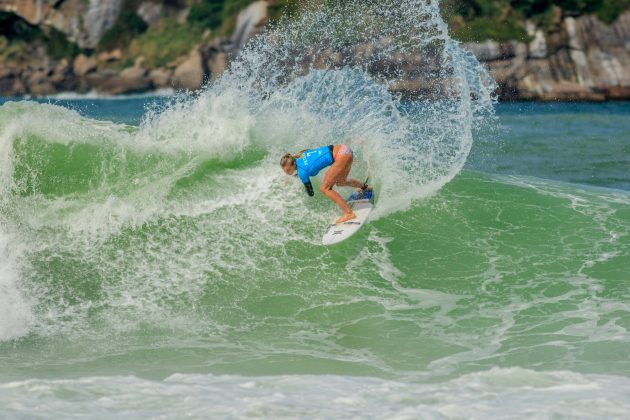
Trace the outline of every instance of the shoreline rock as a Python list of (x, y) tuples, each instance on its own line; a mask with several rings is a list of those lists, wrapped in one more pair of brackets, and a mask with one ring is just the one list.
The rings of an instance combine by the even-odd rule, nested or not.
[(505, 43), (488, 42), (481, 44), (463, 44), (465, 48), (472, 52), (479, 60), (487, 66), (499, 86), (499, 98), (505, 100), (532, 100), (549, 101), (560, 100), (583, 101), (624, 100), (630, 99), (630, 12), (624, 12), (613, 25), (606, 25), (593, 16), (586, 15), (578, 18), (568, 17), (561, 21), (555, 29), (547, 34), (528, 23), (528, 31), (533, 38), (528, 44), (515, 42)]
[[(615, 23), (608, 26), (592, 16), (558, 18), (554, 27), (546, 32), (531, 22), (525, 24), (530, 37), (528, 42), (501, 42), (463, 43), (463, 47), (474, 54), (489, 70), (497, 83), (499, 99), (505, 101), (597, 101), (630, 99), (630, 10), (621, 15)], [(162, 68), (145, 68), (140, 57), (133, 66), (118, 70), (124, 59), (122, 50), (107, 51), (92, 55), (80, 54), (71, 62), (65, 59), (55, 61), (49, 58), (42, 47), (33, 46), (28, 61), (17, 63), (0, 63), (0, 96), (41, 96), (70, 91), (81, 93), (92, 91), (110, 95), (147, 92), (168, 88), (196, 91), (206, 83), (214, 81), (228, 66), (230, 60), (247, 40), (262, 31), (268, 19), (267, 10), (268, 2), (260, 0), (252, 3), (239, 14), (234, 35), (229, 38), (216, 38), (196, 47), (186, 56), (181, 56)], [(392, 68), (399, 68), (404, 77), (392, 84), (391, 90), (407, 98), (430, 96), (435, 83), (448, 85), (449, 81), (428, 80), (418, 69), (435, 67), (435, 59), (429, 50), (404, 57), (392, 57), (391, 61), (370, 63), (369, 70), (378, 76), (387, 77)], [(378, 45), (365, 44), (313, 58), (313, 66), (359, 64), (377, 52)], [(25, 1), (22, 12), (34, 22), (43, 21), (50, 1), (39, 2)], [(157, 23), (157, 10), (151, 2), (144, 2), (145, 19)], [(114, 1), (100, 7), (112, 11)], [(389, 40), (382, 40), (383, 48)]]
[(189, 90), (195, 90), (204, 84), (205, 73), (201, 53), (195, 48), (190, 54), (187, 59), (177, 66), (172, 77), (172, 84), (176, 89)]

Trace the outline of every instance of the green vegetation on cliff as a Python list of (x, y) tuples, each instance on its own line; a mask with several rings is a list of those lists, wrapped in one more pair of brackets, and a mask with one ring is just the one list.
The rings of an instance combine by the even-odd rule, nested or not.
[[(182, 55), (189, 53), (194, 46), (200, 43), (202, 39), (216, 33), (224, 35), (231, 35), (235, 27), (237, 14), (255, 0), (203, 0), (192, 4), (184, 24), (172, 19), (163, 19), (159, 24), (144, 31), (128, 42), (127, 55), (131, 57), (143, 56), (148, 67), (161, 67), (166, 65)], [(273, 17), (279, 17), (284, 10), (294, 10), (298, 0), (277, 0), (271, 5), (269, 13)]]
[(622, 13), (626, 10), (630, 9), (630, 0), (603, 0), (602, 7), (596, 11), (597, 16), (603, 21), (607, 23), (611, 23), (615, 21), (621, 13)]
[(29, 24), (24, 20), (15, 15), (14, 13), (0, 12), (0, 35), (11, 41), (18, 40), (27, 42), (32, 41), (42, 36), (41, 30), (37, 27)]
[(215, 29), (219, 28), (227, 21), (236, 17), (240, 11), (253, 2), (253, 0), (201, 0), (191, 6), (190, 10), (187, 17), (187, 22), (194, 25), (206, 28)]
[[(123, 0), (120, 13), (114, 24), (102, 37), (96, 49), (102, 51), (122, 50), (123, 60), (117, 66), (132, 63), (135, 57), (143, 55), (147, 66), (163, 66), (186, 54), (197, 45), (213, 36), (229, 37), (234, 32), (238, 13), (256, 0), (171, 0), (162, 3), (161, 20), (150, 27), (139, 14), (143, 0)], [(500, 41), (518, 40), (524, 42), (530, 40), (525, 28), (526, 18), (549, 31), (554, 31), (563, 17), (593, 14), (606, 23), (614, 22), (624, 11), (630, 9), (630, 0), (439, 0), (443, 14), (450, 27), (452, 35), (458, 40), (480, 42), (490, 39)], [(33, 59), (33, 51), (45, 51), (52, 59), (71, 58), (82, 52), (90, 55), (94, 50), (88, 49), (82, 51), (61, 32), (51, 27), (32, 25), (14, 13), (0, 11), (0, 59), (27, 62)], [(283, 12), (294, 12), (305, 2), (301, 0), (275, 0), (270, 3), (269, 14), (272, 19), (278, 19)], [(309, 5), (321, 2), (342, 2), (346, 0), (309, 0)], [(183, 21), (181, 14), (185, 9), (189, 11)]]
[(525, 28), (521, 25), (520, 21), (511, 16), (502, 18), (490, 17), (479, 17), (463, 23), (455, 21), (451, 23), (451, 35), (456, 39), (467, 42), (482, 42), (489, 39), (497, 41), (506, 41), (515, 40), (523, 42), (528, 41), (528, 36)]
[(105, 32), (100, 41), (98, 47), (99, 50), (111, 50), (123, 47), (127, 45), (135, 38), (146, 31), (148, 27), (147, 23), (132, 10), (123, 10), (118, 17), (114, 25), (106, 32)]
[(525, 19), (530, 19), (547, 28), (552, 28), (554, 20), (563, 16), (579, 16), (585, 14), (594, 14), (605, 23), (613, 23), (621, 13), (630, 8), (630, 0), (442, 0), (441, 4), (443, 13), (451, 28), (454, 37), (463, 41), (482, 41), (490, 39), (499, 41), (516, 40), (524, 41), (528, 38), (523, 23)]
[(223, 19), (223, 1), (219, 0), (206, 0), (195, 4), (191, 7), (187, 17), (187, 22), (193, 25), (215, 29), (222, 25)]
[(54, 28), (50, 28), (43, 30), (38, 26), (32, 25), (13, 13), (0, 12), (0, 58), (4, 61), (28, 61), (33, 58), (32, 51), (39, 46), (45, 48), (47, 54), (53, 59), (72, 58), (76, 56), (80, 51), (78, 47), (75, 43), (70, 42), (64, 34)]
[(131, 42), (128, 53), (132, 57), (144, 56), (145, 64), (150, 67), (163, 67), (178, 57), (185, 54), (189, 53), (193, 47), (201, 41), (202, 33), (202, 29), (192, 26), (180, 23), (173, 19), (164, 19), (157, 25), (151, 28)]
[[(463, 41), (474, 41), (478, 42), (490, 39), (501, 41), (513, 40), (526, 41), (528, 37), (524, 27), (524, 19), (531, 19), (535, 22), (549, 28), (553, 23), (554, 16), (579, 16), (585, 14), (595, 14), (602, 22), (610, 24), (616, 20), (623, 11), (630, 9), (630, 0), (441, 0), (440, 4), (444, 15), (452, 29), (453, 36)], [(237, 13), (255, 0), (199, 0), (192, 5), (187, 20), (192, 25), (219, 30), (224, 34), (234, 29), (234, 23)], [(285, 10), (293, 11), (302, 3), (298, 0), (277, 0), (272, 2), (270, 12), (271, 18), (277, 18)]]
[(76, 44), (69, 41), (66, 37), (66, 35), (54, 28), (50, 28), (47, 35), (46, 46), (48, 54), (55, 59), (70, 58), (74, 58), (80, 53), (80, 49)]
[(616, 20), (621, 13), (630, 7), (630, 0), (511, 0), (509, 3), (517, 10), (524, 14), (526, 17), (530, 17), (547, 13), (555, 6), (563, 10), (564, 14), (575, 16), (586, 14), (596, 14), (600, 19), (606, 23), (611, 23)]

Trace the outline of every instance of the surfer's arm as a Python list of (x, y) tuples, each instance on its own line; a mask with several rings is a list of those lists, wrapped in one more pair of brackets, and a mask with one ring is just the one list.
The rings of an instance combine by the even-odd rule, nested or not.
[(312, 197), (314, 196), (314, 192), (312, 184), (310, 180), (309, 181), (304, 183), (305, 188), (308, 195)]
[(314, 196), (314, 192), (310, 178), (308, 175), (308, 172), (298, 167), (297, 175), (303, 183), (305, 187), (306, 191), (309, 196)]

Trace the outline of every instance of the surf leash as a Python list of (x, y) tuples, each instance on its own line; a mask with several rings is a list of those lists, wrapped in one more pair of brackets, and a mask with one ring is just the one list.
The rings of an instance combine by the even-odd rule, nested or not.
[(366, 159), (367, 165), (367, 177), (364, 183), (365, 189), (367, 189), (368, 183), (371, 177), (371, 161), (367, 152), (365, 152)]

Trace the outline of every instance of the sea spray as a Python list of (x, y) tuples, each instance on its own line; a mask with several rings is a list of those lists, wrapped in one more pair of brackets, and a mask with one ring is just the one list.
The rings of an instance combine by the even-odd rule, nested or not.
[(15, 233), (4, 231), (4, 226), (0, 226), (0, 341), (5, 340), (9, 340), (26, 334), (33, 321), (32, 317), (31, 302), (22, 292), (19, 275), (20, 275), (22, 254), (24, 250), (16, 236)]
[[(495, 83), (472, 54), (461, 49), (457, 42), (449, 38), (447, 27), (440, 16), (438, 3), (415, 0), (400, 1), (307, 2), (299, 15), (284, 20), (248, 44), (228, 70), (198, 98), (146, 121), (143, 127), (151, 138), (164, 138), (187, 145), (202, 143), (200, 148), (207, 151), (236, 152), (251, 147), (261, 147), (273, 158), (288, 150), (295, 150), (331, 143), (348, 143), (357, 150), (356, 169), (366, 172), (366, 162), (371, 163), (379, 193), (383, 199), (375, 217), (406, 208), (412, 201), (437, 190), (462, 169), (472, 145), (472, 130), (484, 125), (493, 114)], [(421, 105), (411, 116), (402, 111), (400, 95), (394, 93), (402, 83)]]
[[(407, 0), (386, 2), (330, 2), (309, 5), (291, 20), (283, 20), (252, 41), (221, 77), (194, 96), (175, 100), (161, 112), (150, 112), (138, 128), (91, 120), (58, 106), (29, 103), (3, 105), (1, 110), (3, 147), (8, 158), (3, 164), (3, 224), (18, 231), (26, 247), (24, 267), (15, 267), (20, 278), (9, 286), (32, 301), (33, 335), (92, 336), (94, 330), (106, 335), (149, 328), (182, 328), (193, 335), (202, 331), (228, 343), (243, 331), (266, 331), (273, 326), (263, 321), (273, 314), (283, 317), (374, 288), (368, 279), (391, 263), (387, 249), (376, 248), (377, 258), (364, 264), (357, 272), (345, 271), (342, 259), (331, 265), (325, 252), (317, 246), (322, 227), (335, 208), (325, 199), (306, 200), (297, 182), (284, 177), (276, 164), (280, 154), (322, 144), (348, 143), (357, 151), (352, 177), (366, 177), (369, 161), (380, 202), (374, 220), (408, 209), (411, 203), (438, 190), (461, 170), (472, 144), (472, 130), (492, 115), (494, 83), (474, 58), (449, 37), (437, 3)], [(416, 305), (394, 290), (380, 291), (377, 306)], [(410, 115), (397, 91), (411, 80), (418, 105)], [(384, 370), (390, 369), (375, 356), (362, 355)], [(317, 350), (303, 350), (326, 357), (328, 340)], [(364, 241), (354, 242), (349, 255), (360, 254)], [(308, 272), (316, 272), (328, 280), (320, 285)], [(349, 360), (357, 356), (343, 349), (338, 356)], [(298, 325), (277, 332), (292, 335)]]

